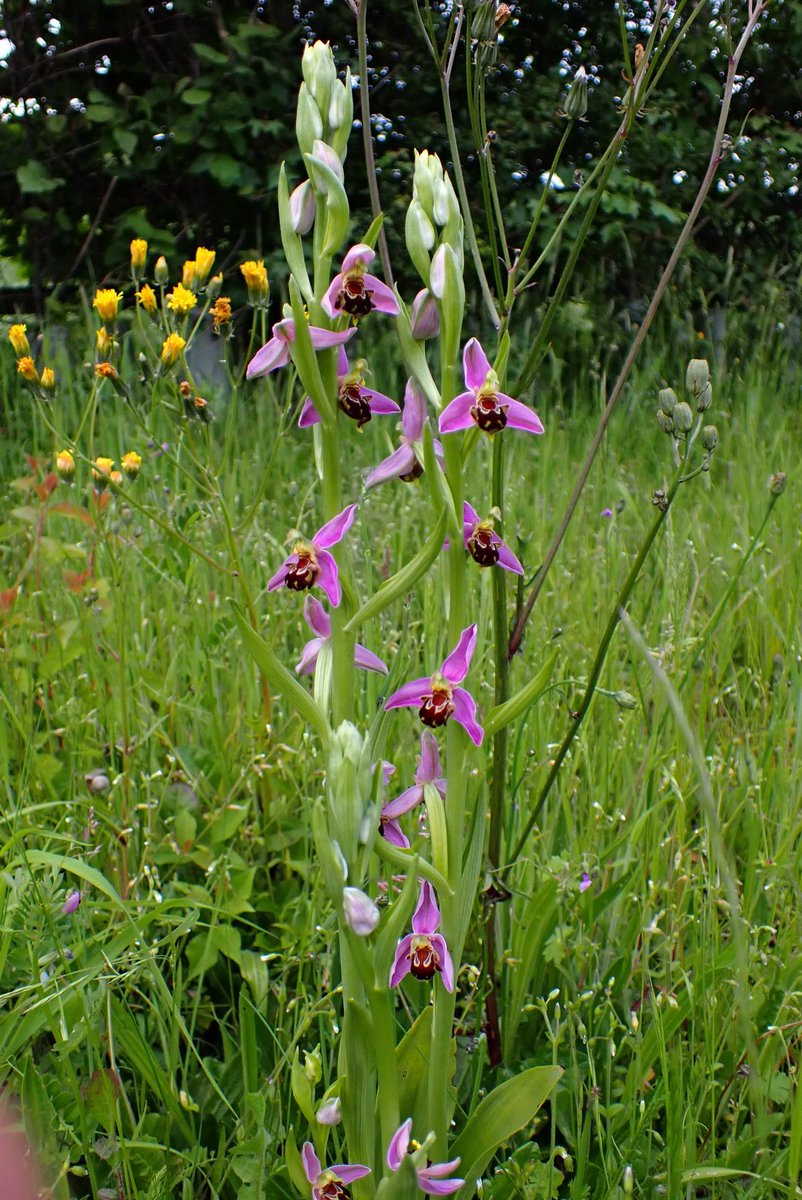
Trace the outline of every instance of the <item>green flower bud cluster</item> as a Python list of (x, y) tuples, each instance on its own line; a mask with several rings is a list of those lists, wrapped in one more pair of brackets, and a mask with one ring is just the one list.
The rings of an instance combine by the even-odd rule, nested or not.
[(426, 287), (430, 288), (432, 259), (443, 245), (449, 246), (456, 257), (460, 273), (463, 265), (463, 220), (454, 188), (437, 155), (424, 150), (415, 152), (413, 183), (413, 196), (407, 211), (405, 230), (408, 252)]
[(364, 829), (365, 818), (370, 810), (373, 782), (369, 743), (351, 722), (343, 722), (332, 735), (327, 771), (328, 797), (328, 827), (331, 838), (337, 843), (344, 857), (350, 873), (355, 864)]
[[(691, 402), (680, 401), (672, 388), (661, 389), (658, 394), (658, 406), (656, 417), (659, 428), (676, 439), (684, 437), (691, 431), (694, 421), (693, 408), (700, 414), (706, 412), (712, 403), (712, 388), (708, 361), (700, 359), (691, 359), (686, 370), (686, 387)], [(705, 453), (702, 470), (709, 470), (710, 459), (718, 444), (718, 430), (711, 424), (704, 427), (701, 438)]]

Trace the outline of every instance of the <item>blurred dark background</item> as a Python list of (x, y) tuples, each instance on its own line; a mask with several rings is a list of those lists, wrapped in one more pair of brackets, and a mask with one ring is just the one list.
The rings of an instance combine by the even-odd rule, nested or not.
[[(294, 134), (294, 102), (303, 44), (310, 36), (331, 40), (341, 67), (356, 70), (355, 22), (345, 0), (329, 3), (226, 3), (208, 0), (8, 0), (0, 8), (0, 312), (43, 312), (47, 304), (72, 303), (78, 287), (127, 280), (129, 240), (141, 235), (176, 271), (198, 243), (218, 249), (217, 270), (255, 254), (264, 257), (274, 278), (282, 273), (274, 196), (278, 167), (285, 158), (293, 183), (303, 176)], [(679, 282), (692, 303), (758, 306), (767, 287), (782, 290), (789, 308), (796, 306), (802, 250), (799, 185), (802, 156), (802, 3), (774, 0), (747, 57), (731, 120), (732, 143)], [(613, 0), (541, 0), (513, 5), (489, 79), (489, 113), (496, 135), (493, 150), (511, 242), (522, 241), (564, 124), (556, 114), (570, 74), (581, 64), (592, 74), (587, 121), (574, 128), (559, 175), (565, 190), (551, 192), (541, 238), (548, 238), (580, 172), (604, 149), (618, 122), (616, 99), (625, 90), (618, 9)], [(659, 272), (705, 168), (727, 57), (712, 17), (726, 8), (713, 0), (671, 64), (617, 167), (585, 260), (585, 271), (603, 272), (604, 293), (637, 312)], [(412, 0), (371, 0), (368, 15), (373, 126), (380, 185), (395, 260), (403, 281), (403, 215), (409, 193), (413, 147), (427, 147), (448, 158), (438, 78), (416, 26)], [(369, 220), (360, 140), (355, 130), (346, 171), (356, 237)], [(455, 111), (481, 230), (480, 190), (459, 62), (453, 84)], [(632, 0), (624, 7), (632, 44), (644, 40), (652, 6)], [(434, 5), (435, 21), (445, 21), (449, 5)], [(580, 269), (573, 287), (580, 295), (585, 277)]]

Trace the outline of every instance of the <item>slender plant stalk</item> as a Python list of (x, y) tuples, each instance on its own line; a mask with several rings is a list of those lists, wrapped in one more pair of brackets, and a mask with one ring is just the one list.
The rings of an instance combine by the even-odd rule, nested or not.
[[(357, 35), (358, 51), (360, 104), (364, 154), (372, 216), (376, 218), (381, 214), (382, 208), (378, 185), (373, 146), (368, 79), (367, 54), (367, 8), (368, 0), (356, 0)], [(385, 230), (383, 226), (379, 229), (378, 246), (384, 279), (388, 286), (393, 287), (393, 278)]]

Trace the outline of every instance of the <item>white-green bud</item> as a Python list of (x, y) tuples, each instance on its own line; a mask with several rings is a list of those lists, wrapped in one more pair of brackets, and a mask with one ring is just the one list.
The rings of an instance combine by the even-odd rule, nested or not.
[(773, 474), (769, 482), (770, 493), (775, 496), (779, 496), (784, 492), (786, 485), (786, 473), (781, 471)]
[(689, 404), (683, 401), (679, 401), (675, 406), (672, 414), (672, 418), (676, 430), (681, 433), (688, 433), (692, 427), (693, 421), (693, 413)]
[(716, 426), (711, 424), (704, 427), (702, 433), (702, 442), (705, 450), (711, 452), (715, 450), (719, 443), (719, 436)]
[(345, 82), (337, 81), (333, 88), (328, 114), (329, 137), (330, 143), (340, 158), (344, 162), (347, 155), (348, 140), (352, 129), (353, 121), (353, 92), (350, 69), (346, 69)]
[(631, 1165), (627, 1164), (625, 1167), (623, 1175), (623, 1190), (625, 1195), (632, 1195), (634, 1188), (634, 1174)]
[(296, 138), (303, 154), (312, 153), (315, 140), (323, 137), (323, 123), (319, 109), (306, 85), (302, 84), (299, 90), (296, 113)]
[(302, 58), (302, 70), (305, 82), (314, 98), (321, 114), (327, 113), (333, 87), (337, 80), (337, 74), (330, 43), (319, 40), (305, 47)]
[(479, 0), (474, 10), (471, 25), (471, 34), (473, 38), (481, 42), (487, 42), (494, 41), (496, 37), (496, 20), (497, 0)]
[(434, 219), (434, 187), (443, 177), (443, 170), (438, 157), (424, 150), (420, 152), (415, 151), (415, 161), (413, 179), (413, 197), (420, 202), (430, 220)]
[(710, 381), (710, 372), (707, 360), (701, 359), (691, 359), (686, 370), (686, 387), (694, 399), (698, 398), (708, 386)]
[[(315, 158), (319, 159), (325, 165), (335, 174), (341, 183), (344, 181), (344, 174), (342, 162), (331, 146), (321, 139), (314, 139), (312, 152)], [(327, 190), (325, 187), (317, 183), (318, 189), (325, 194)]]
[(586, 115), (588, 104), (588, 77), (583, 67), (579, 67), (575, 74), (564, 100), (563, 110), (568, 119), (580, 119)]
[(633, 710), (638, 707), (638, 703), (634, 696), (628, 692), (623, 690), (617, 690), (613, 695), (613, 699), (618, 706), (625, 709)]
[(374, 902), (361, 890), (351, 887), (345, 887), (343, 891), (342, 899), (344, 920), (346, 924), (357, 936), (366, 937), (373, 932), (379, 923), (380, 917), (380, 911)]
[(433, 216), (437, 225), (443, 227), (460, 216), (460, 210), (458, 200), (452, 184), (447, 174), (444, 174), (443, 179), (436, 182), (434, 190)]
[(320, 1049), (321, 1048), (317, 1047), (313, 1052), (305, 1052), (304, 1059), (304, 1072), (309, 1083), (314, 1086), (319, 1082), (322, 1077), (322, 1069)]
[(696, 410), (700, 413), (707, 411), (712, 403), (712, 384), (708, 383), (701, 393), (696, 398)]
[(338, 842), (348, 866), (353, 864), (357, 854), (360, 830), (365, 812), (370, 805), (371, 791), (371, 766), (362, 735), (351, 722), (343, 722), (333, 733), (328, 763), (329, 823), (330, 836)]
[(660, 408), (670, 416), (678, 400), (676, 394), (672, 388), (663, 388), (658, 393), (658, 403)]
[(316, 212), (315, 194), (311, 181), (307, 179), (295, 188), (289, 197), (290, 215), (293, 230), (297, 233), (303, 235), (310, 231), (314, 223)]

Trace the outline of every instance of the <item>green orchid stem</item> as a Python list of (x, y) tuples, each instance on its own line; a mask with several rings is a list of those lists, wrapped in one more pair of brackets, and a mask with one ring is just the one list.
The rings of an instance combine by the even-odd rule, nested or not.
[(700, 416), (693, 433), (688, 439), (682, 460), (667, 491), (658, 506), (658, 512), (642, 544), (615, 602), (589, 674), (587, 686), (581, 703), (576, 713), (572, 714), (572, 724), (562, 743), (518, 841), (510, 857), (510, 863), (518, 860), (555, 781), (562, 765), (591, 705), (611, 641), (628, 603), (643, 566), (655, 540), (664, 523), (683, 480), (683, 475), (691, 449), (701, 426)]
[[(356, 9), (360, 102), (363, 145), (372, 215), (375, 220), (382, 212), (373, 148), (367, 57), (367, 0), (360, 0)], [(378, 234), (378, 246), (384, 279), (389, 287), (393, 286), (393, 279), (385, 230), (383, 225)]]

